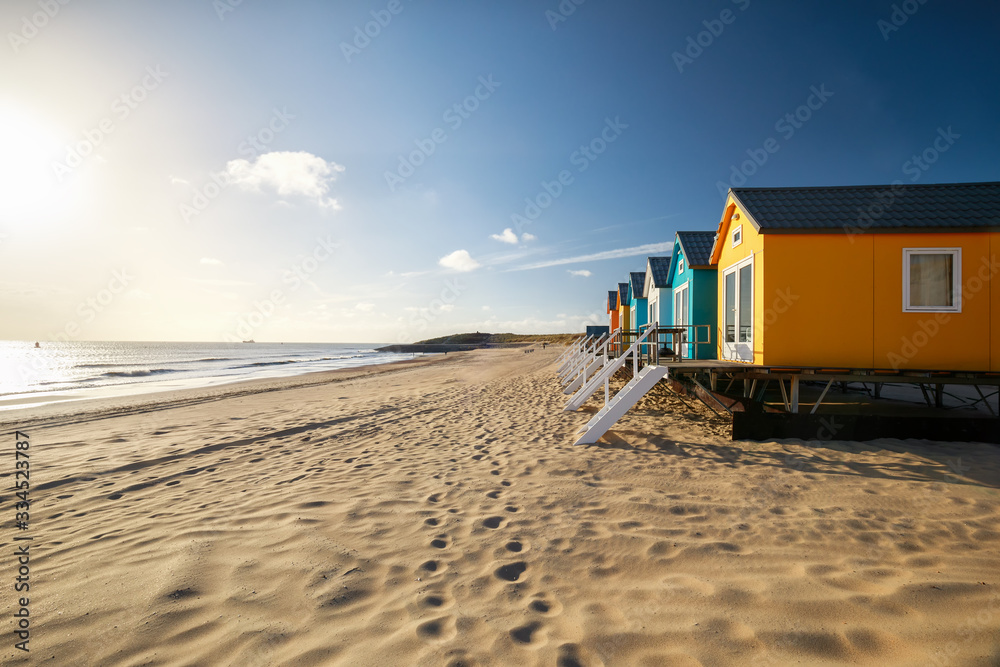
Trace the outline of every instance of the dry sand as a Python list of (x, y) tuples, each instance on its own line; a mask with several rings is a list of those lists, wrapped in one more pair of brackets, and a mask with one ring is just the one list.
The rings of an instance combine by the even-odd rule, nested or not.
[[(98, 404), (3, 414), (2, 591), (4, 665), (562, 665), (999, 665), (1000, 661), (1000, 451), (996, 446), (885, 440), (875, 443), (731, 442), (725, 422), (662, 397), (647, 398), (596, 446), (573, 448), (572, 435), (589, 415), (563, 412), (552, 348), (525, 355), (519, 350), (478, 351), (405, 364)], [(32, 490), (31, 661), (13, 648), (11, 477), (14, 428), (31, 434)]]

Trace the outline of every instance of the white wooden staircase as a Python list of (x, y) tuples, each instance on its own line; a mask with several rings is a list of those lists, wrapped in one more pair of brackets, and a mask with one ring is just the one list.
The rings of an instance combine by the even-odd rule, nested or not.
[(601, 336), (587, 354), (579, 361), (574, 373), (567, 374), (563, 381), (565, 386), (563, 393), (568, 395), (574, 393), (600, 368), (607, 362), (607, 348), (619, 335), (621, 329), (616, 329), (609, 337)]
[(604, 407), (597, 413), (577, 432), (580, 436), (574, 445), (595, 443), (603, 435), (644, 395), (658, 382), (668, 374), (669, 368), (664, 366), (646, 366), (639, 371), (628, 384), (606, 403)]
[[(644, 395), (658, 382), (668, 375), (669, 367), (650, 364), (639, 370), (638, 363), (641, 349), (653, 343), (644, 342), (651, 331), (657, 330), (653, 324), (620, 357), (608, 360), (606, 352), (607, 343), (614, 339), (614, 334), (605, 341), (600, 359), (596, 355), (577, 357), (577, 365), (583, 359), (583, 365), (579, 373), (567, 387), (565, 393), (569, 393), (574, 386), (579, 386), (564, 408), (565, 412), (578, 410), (602, 384), (605, 390), (605, 406), (578, 431), (579, 437), (575, 445), (594, 443), (603, 435)], [(609, 380), (630, 358), (633, 365), (633, 378), (613, 397), (609, 397)], [(597, 371), (598, 363), (602, 364)]]

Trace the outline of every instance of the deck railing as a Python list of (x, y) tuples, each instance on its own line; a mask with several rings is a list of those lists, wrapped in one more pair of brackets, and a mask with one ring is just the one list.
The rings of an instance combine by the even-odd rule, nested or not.
[(712, 346), (711, 333), (711, 325), (703, 324), (671, 325), (661, 325), (655, 323), (648, 325), (644, 325), (635, 330), (622, 330), (616, 344), (608, 347), (609, 357), (618, 357), (649, 330), (653, 329), (639, 348), (643, 364), (657, 365), (662, 361), (679, 361), (683, 359), (698, 359), (701, 355), (702, 346)]

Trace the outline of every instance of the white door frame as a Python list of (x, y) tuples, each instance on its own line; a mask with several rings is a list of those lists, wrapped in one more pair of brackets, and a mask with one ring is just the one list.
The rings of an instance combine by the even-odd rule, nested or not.
[[(723, 313), (722, 330), (723, 359), (753, 363), (754, 323), (754, 272), (753, 254), (725, 268), (722, 272), (723, 282), (722, 309)], [(740, 301), (739, 297), (741, 288), (740, 279), (740, 270), (750, 265), (750, 327), (747, 341), (740, 341)], [(727, 341), (726, 319), (728, 304), (726, 289), (726, 279), (730, 274), (734, 274), (734, 342)]]
[[(690, 281), (687, 281), (673, 290), (673, 323), (678, 326), (690, 324)], [(689, 352), (691, 346), (688, 341), (687, 331), (681, 336), (680, 352), (683, 358), (691, 358), (692, 356)], [(682, 308), (678, 308), (678, 298), (682, 299)], [(686, 311), (687, 317), (685, 318), (680, 315)]]

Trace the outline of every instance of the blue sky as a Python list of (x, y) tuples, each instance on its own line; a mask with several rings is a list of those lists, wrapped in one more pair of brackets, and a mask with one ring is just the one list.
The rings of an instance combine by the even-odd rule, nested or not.
[[(889, 2), (767, 3), (757, 0), (698, 2), (425, 2), (409, 0), (343, 3), (242, 0), (106, 1), (9, 0), (0, 10), (4, 41), (0, 48), (0, 175), (8, 189), (0, 208), (0, 339), (223, 340), (398, 342), (465, 330), (532, 332), (580, 331), (585, 323), (604, 322), (605, 294), (683, 230), (715, 229), (728, 185), (791, 186), (999, 180), (998, 7), (993, 3)], [(932, 148), (933, 165), (912, 160)]]

